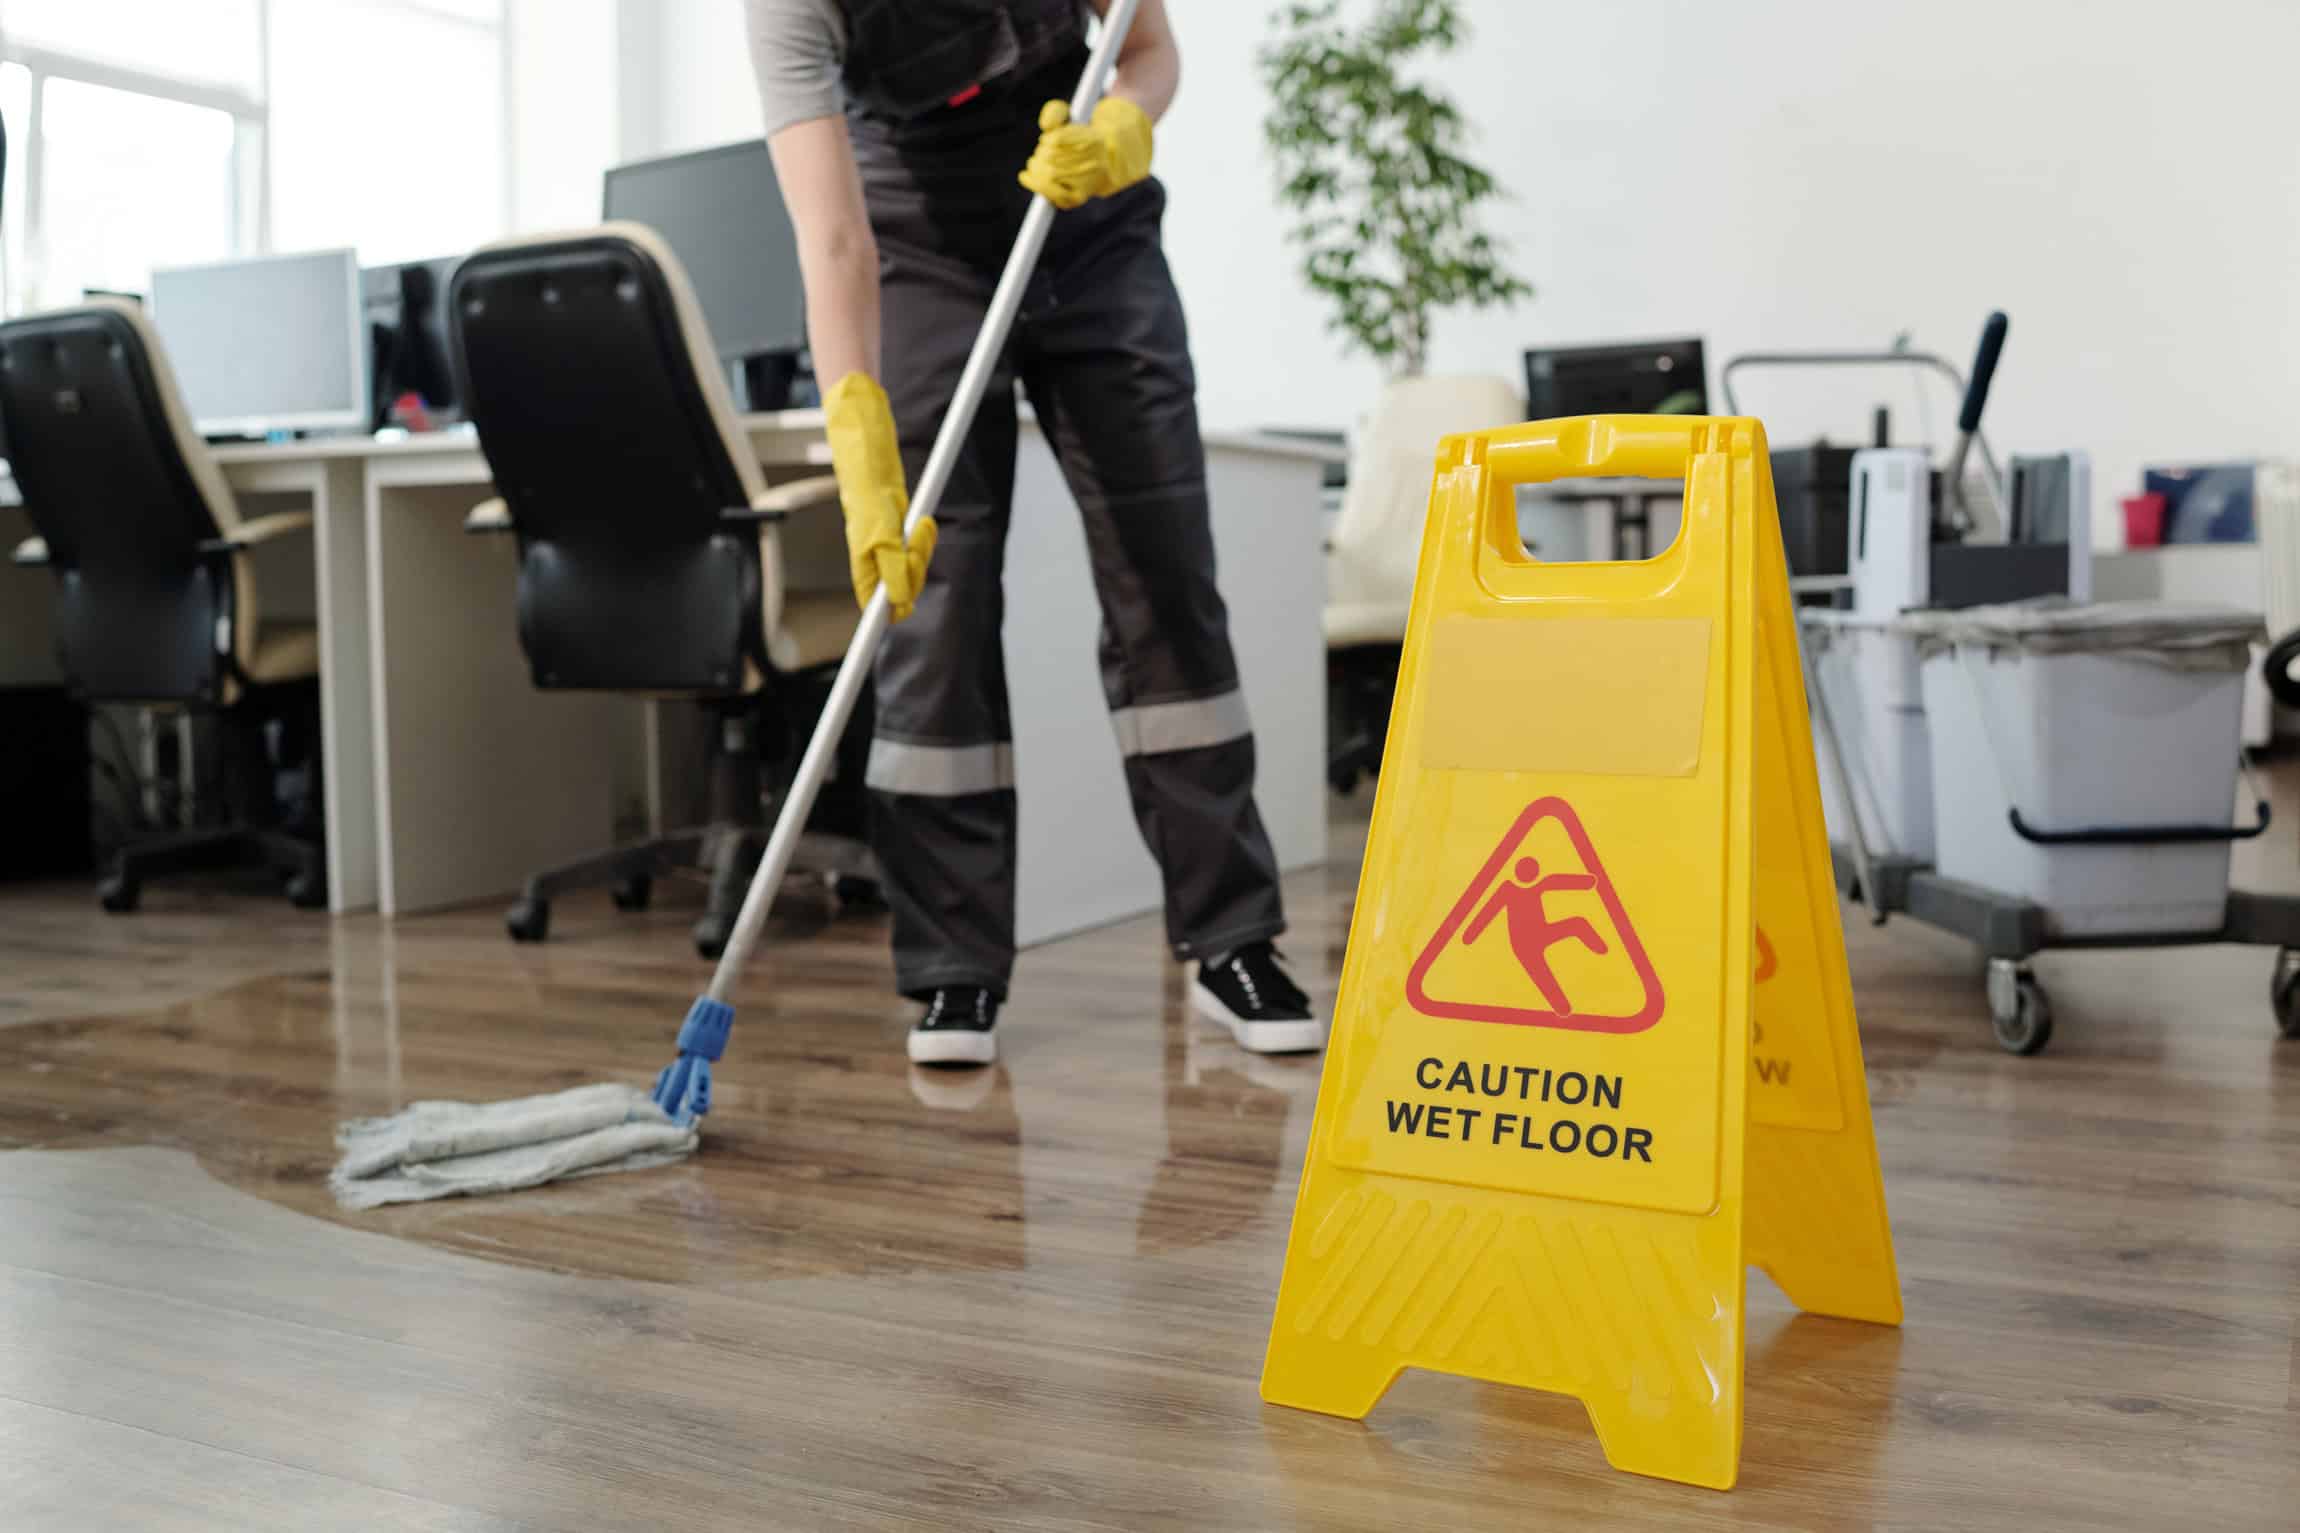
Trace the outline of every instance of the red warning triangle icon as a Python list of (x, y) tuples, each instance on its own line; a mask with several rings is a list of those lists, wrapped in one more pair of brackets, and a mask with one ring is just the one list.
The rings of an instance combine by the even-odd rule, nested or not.
[[(1564, 799), (1552, 796), (1530, 803), (1495, 847), (1413, 965), (1405, 989), (1413, 1009), (1433, 1017), (1612, 1033), (1632, 1033), (1651, 1027), (1664, 1012), (1661, 982), (1578, 815)], [(1515, 961), (1507, 994), (1458, 994), (1442, 980), (1441, 960), (1462, 948), (1486, 949), (1504, 947)], [(1560, 970), (1560, 957), (1579, 953), (1624, 970), (1630, 986), (1615, 985), (1611, 1002), (1578, 1003)], [(1530, 851), (1543, 822), (1554, 822), (1578, 867), (1543, 865)], [(1566, 911), (1592, 900), (1603, 921)], [(1637, 999), (1621, 1004), (1622, 990), (1633, 989)]]

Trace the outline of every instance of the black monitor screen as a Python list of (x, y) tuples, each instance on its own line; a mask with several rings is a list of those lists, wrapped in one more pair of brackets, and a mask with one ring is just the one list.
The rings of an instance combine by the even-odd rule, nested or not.
[(376, 377), (375, 399), (379, 425), (389, 420), (393, 403), (403, 394), (416, 394), (435, 418), (455, 418), (459, 410), (447, 303), (449, 283), (460, 258), (450, 257), (361, 270), (363, 308), (370, 331)]
[(613, 167), (605, 175), (604, 214), (609, 219), (647, 224), (667, 241), (690, 279), (719, 355), (727, 361), (802, 348), (805, 342), (804, 301), (793, 232), (763, 140)]
[(1702, 414), (1707, 412), (1703, 342), (1687, 339), (1530, 350), (1525, 355), (1529, 418), (1544, 419), (1597, 414)]

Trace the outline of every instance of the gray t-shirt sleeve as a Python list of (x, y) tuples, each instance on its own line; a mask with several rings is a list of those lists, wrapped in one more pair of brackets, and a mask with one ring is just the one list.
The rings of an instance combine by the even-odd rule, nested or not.
[(846, 30), (836, 0), (746, 0), (749, 42), (761, 103), (764, 134), (769, 137), (798, 122), (841, 114), (844, 105), (841, 79)]

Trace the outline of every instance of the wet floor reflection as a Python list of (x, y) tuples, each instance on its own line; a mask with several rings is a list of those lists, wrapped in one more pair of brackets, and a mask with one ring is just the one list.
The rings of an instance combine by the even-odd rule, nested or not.
[[(1028, 1141), (1013, 1068), (926, 1070), (903, 1061), (900, 1003), (802, 976), (746, 1011), (724, 1062), (702, 1154), (676, 1168), (580, 1180), (510, 1196), (338, 1214), (325, 1191), (335, 1123), (432, 1098), (488, 1099), (551, 1090), (593, 1079), (645, 1079), (664, 1061), (672, 1029), (656, 988), (567, 963), (493, 964), (480, 976), (439, 961), (413, 962), (388, 928), (339, 941), (327, 968), (249, 981), (141, 1018), (85, 1018), (0, 1029), (0, 1147), (155, 1146), (186, 1150), (219, 1181), (305, 1214), (499, 1261), (593, 1275), (704, 1283), (941, 1271), (1015, 1271), (1029, 1265), (1034, 1193), (1046, 1260), (1123, 1266), (1127, 1257), (1201, 1248), (1284, 1218), (1280, 1173), (1289, 1121), (1306, 1125), (1317, 1061), (1257, 1059), (1189, 1012), (1178, 971), (1164, 964), (1155, 1018), (1039, 1032), (1021, 1044), (1036, 1135)], [(1023, 1174), (1029, 1148), (1040, 1186)]]
[(1251, 1055), (1189, 1013), (1179, 995), (1170, 996), (1162, 1028), (1160, 1111), (1165, 1145), (1142, 1202), (1136, 1225), (1135, 1246), (1138, 1255), (1169, 1251), (1235, 1238), (1266, 1218), (1277, 1180), (1291, 1105), (1315, 1082), (1296, 1062), (1279, 1062)]

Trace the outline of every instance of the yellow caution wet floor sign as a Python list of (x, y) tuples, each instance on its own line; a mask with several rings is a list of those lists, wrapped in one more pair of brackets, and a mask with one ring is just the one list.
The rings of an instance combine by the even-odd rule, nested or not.
[[(1626, 1470), (1722, 1488), (1735, 1480), (1741, 1432), (1745, 1268), (1757, 1264), (1807, 1311), (1897, 1325), (1901, 1309), (1807, 723), (1791, 601), (1762, 428), (1753, 420), (1630, 416), (1547, 421), (1442, 442), (1408, 633), (1318, 1107), (1262, 1378), (1268, 1401), (1357, 1418), (1410, 1366), (1571, 1394), (1585, 1402), (1608, 1460)], [(1543, 564), (1528, 557), (1515, 527), (1518, 485), (1578, 476), (1684, 477), (1684, 527), (1670, 550), (1642, 563)]]

